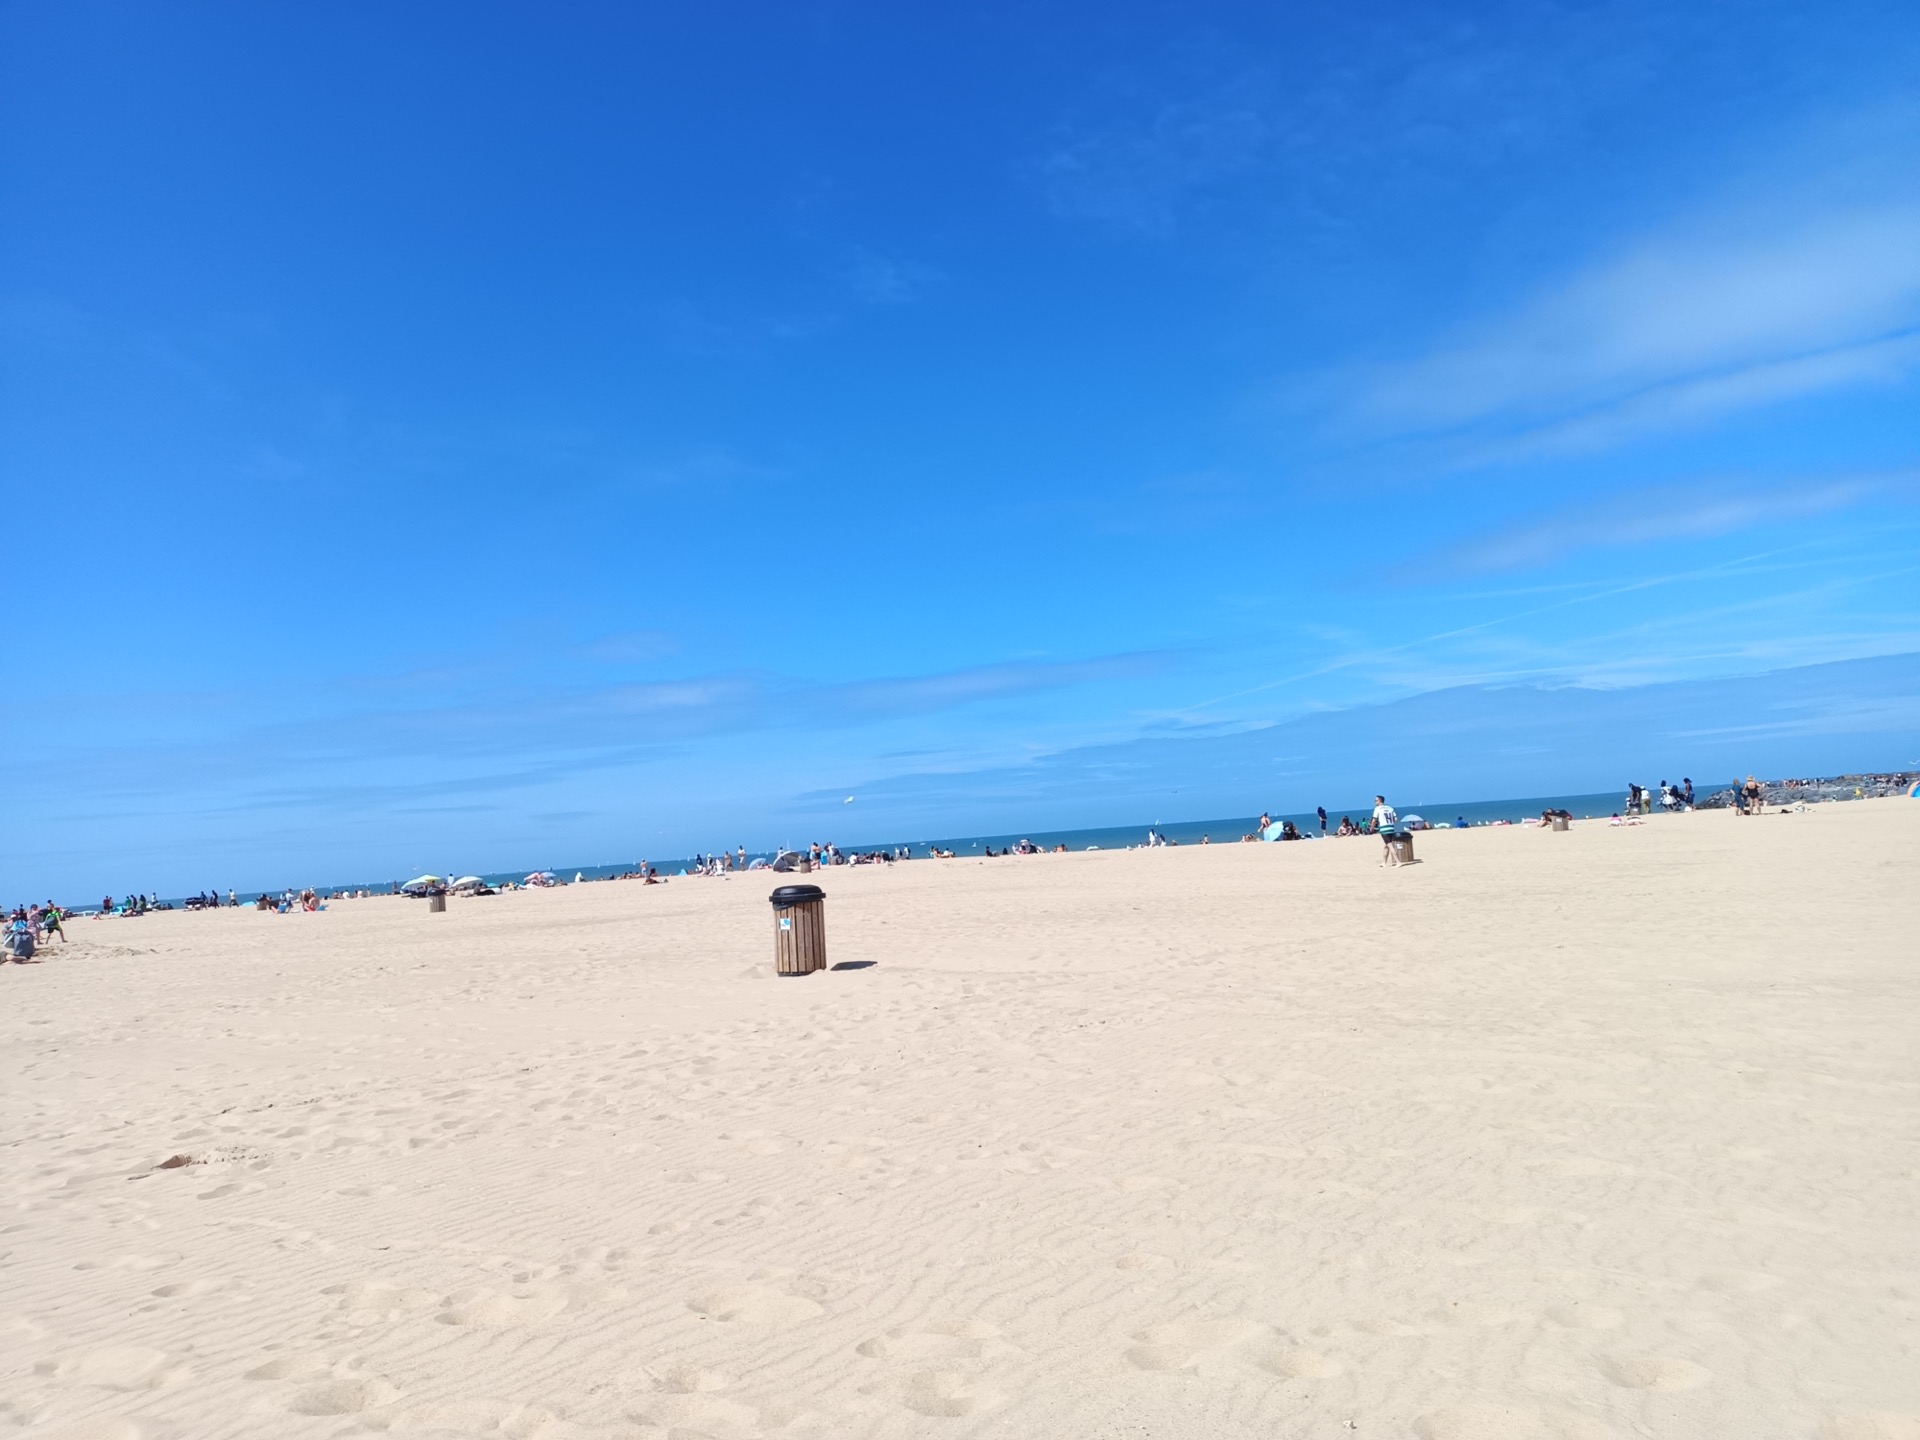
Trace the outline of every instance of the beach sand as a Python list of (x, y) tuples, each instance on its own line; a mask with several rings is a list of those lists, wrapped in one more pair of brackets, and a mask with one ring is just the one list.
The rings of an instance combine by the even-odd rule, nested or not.
[(336, 902), (320, 916), (231, 911), (78, 922), (44, 965), (0, 971), (0, 1434), (88, 1437), (842, 1437), (1710, 1437), (1907, 1440), (1920, 1435), (1920, 804), (1897, 799), (1751, 819), (1700, 813), (1628, 827), (1425, 834), (1417, 867), (1381, 870), (1374, 840), (916, 863), (822, 874), (833, 972), (774, 980), (769, 876), (604, 884), (451, 902), (445, 915), (397, 898)]

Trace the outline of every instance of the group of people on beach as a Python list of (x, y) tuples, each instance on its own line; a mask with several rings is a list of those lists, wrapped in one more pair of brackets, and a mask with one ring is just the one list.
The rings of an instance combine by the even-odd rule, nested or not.
[[(1695, 804), (1694, 787), (1690, 778), (1684, 776), (1680, 786), (1675, 786), (1664, 780), (1660, 782), (1657, 793), (1657, 802), (1662, 810), (1671, 813), (1694, 809)], [(1655, 792), (1637, 783), (1629, 782), (1625, 802), (1625, 813), (1629, 816), (1647, 816), (1655, 803)]]
[(50, 900), (44, 906), (36, 904), (18, 906), (8, 915), (4, 930), (4, 959), (16, 963), (33, 963), (34, 952), (49, 939), (56, 936), (64, 943), (67, 938), (62, 923), (66, 913)]
[[(1356, 821), (1346, 814), (1340, 816), (1337, 826), (1332, 826), (1328, 810), (1323, 806), (1316, 807), (1315, 815), (1320, 838), (1366, 835), (1379, 833), (1381, 807), (1385, 805), (1384, 797), (1377, 797), (1374, 814), (1363, 821)], [(1283, 842), (1310, 839), (1310, 832), (1303, 832), (1292, 820), (1281, 820), (1277, 835), (1268, 836), (1275, 823), (1269, 813), (1262, 812), (1252, 833), (1241, 836), (1243, 843), (1272, 839)]]

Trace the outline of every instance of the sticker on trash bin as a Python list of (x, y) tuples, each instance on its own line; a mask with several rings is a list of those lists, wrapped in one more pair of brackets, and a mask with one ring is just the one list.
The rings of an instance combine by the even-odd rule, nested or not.
[(782, 931), (790, 931), (793, 927), (792, 917), (782, 915), (779, 919), (779, 926)]

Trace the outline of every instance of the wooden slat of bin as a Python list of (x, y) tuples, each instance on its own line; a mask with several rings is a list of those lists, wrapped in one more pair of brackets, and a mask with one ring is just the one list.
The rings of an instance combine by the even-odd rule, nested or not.
[[(776, 940), (776, 972), (781, 975), (803, 975), (825, 968), (824, 901), (813, 901), (780, 909), (775, 912)], [(790, 925), (782, 925), (782, 919), (790, 921)]]

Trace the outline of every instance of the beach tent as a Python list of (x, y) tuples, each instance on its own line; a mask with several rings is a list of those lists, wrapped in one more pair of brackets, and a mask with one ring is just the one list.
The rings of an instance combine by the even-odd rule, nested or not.
[(1907, 793), (1910, 798), (1920, 798), (1920, 782), (1915, 782), (1909, 789)]

